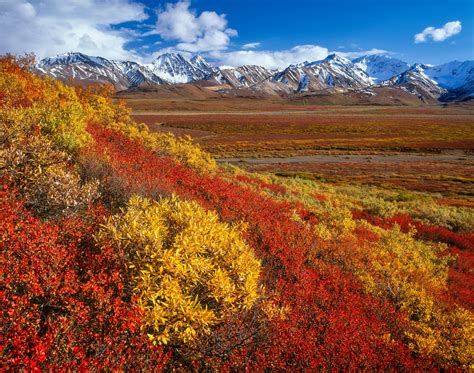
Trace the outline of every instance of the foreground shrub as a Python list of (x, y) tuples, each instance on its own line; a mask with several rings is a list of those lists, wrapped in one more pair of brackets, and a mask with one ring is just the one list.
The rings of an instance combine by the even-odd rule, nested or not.
[(2, 335), (1, 366), (10, 371), (72, 371), (147, 370), (163, 368), (167, 358), (160, 348), (152, 345), (141, 328), (141, 311), (132, 301), (121, 253), (108, 247), (99, 250), (90, 238), (107, 213), (101, 209), (90, 210), (82, 219), (68, 218), (56, 224), (39, 220), (26, 211), (8, 184), (4, 182), (0, 190), (0, 270), (2, 277), (0, 296), (0, 331)]
[(219, 222), (216, 213), (206, 211), (194, 202), (181, 201), (175, 197), (155, 202), (135, 196), (131, 198), (126, 209), (121, 214), (111, 217), (97, 236), (99, 242), (105, 245), (109, 242), (127, 252), (140, 307), (145, 310), (145, 322), (149, 329), (150, 338), (160, 343), (189, 343), (210, 332), (211, 328), (230, 315), (241, 310), (250, 309), (258, 297), (258, 278), (260, 270), (260, 264), (240, 235), (240, 228)]

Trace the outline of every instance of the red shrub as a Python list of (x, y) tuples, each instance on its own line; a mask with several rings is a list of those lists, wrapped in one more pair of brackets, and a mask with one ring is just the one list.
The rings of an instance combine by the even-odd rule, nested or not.
[(8, 186), (4, 183), (0, 192), (0, 245), (1, 270), (4, 280), (0, 294), (2, 335), (3, 339), (2, 359), (11, 370), (53, 370), (102, 369), (137, 369), (163, 366), (167, 359), (158, 348), (150, 346), (145, 335), (140, 329), (140, 313), (131, 303), (130, 291), (127, 287), (119, 254), (110, 248), (99, 250), (91, 243), (91, 235), (105, 212), (98, 209), (89, 212), (84, 218), (66, 220), (57, 225), (43, 222), (31, 216), (15, 198)]
[(266, 189), (270, 191), (278, 194), (282, 194), (286, 193), (287, 189), (284, 186), (267, 183), (257, 179), (244, 175), (238, 175), (237, 174), (236, 179), (245, 183), (250, 184), (256, 185), (258, 187)]

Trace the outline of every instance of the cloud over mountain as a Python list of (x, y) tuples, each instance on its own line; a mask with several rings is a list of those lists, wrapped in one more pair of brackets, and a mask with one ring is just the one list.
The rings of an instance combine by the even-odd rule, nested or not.
[(77, 1), (49, 0), (1, 0), (0, 5), (0, 23), (4, 37), (0, 38), (0, 53), (10, 52), (20, 54), (34, 51), (40, 58), (72, 50), (78, 50), (89, 54), (117, 58), (131, 58), (134, 54), (127, 50), (125, 46), (130, 40), (130, 35), (118, 30), (114, 30), (112, 25), (132, 21), (144, 21), (147, 17), (143, 5), (126, 0), (99, 0)]
[(221, 50), (227, 48), (231, 37), (237, 36), (237, 31), (227, 27), (227, 20), (225, 14), (218, 14), (213, 11), (205, 11), (198, 15), (194, 10), (190, 9), (190, 1), (180, 1), (174, 4), (168, 3), (165, 8), (157, 11), (156, 33), (166, 40), (178, 41), (176, 48), (180, 50), (191, 52), (200, 52)]
[(303, 61), (313, 61), (325, 58), (329, 53), (329, 49), (316, 45), (298, 45), (288, 50), (268, 51), (241, 50), (223, 53), (216, 53), (213, 57), (217, 58), (222, 64), (229, 65), (260, 65), (271, 69), (282, 68), (294, 63), (299, 63)]

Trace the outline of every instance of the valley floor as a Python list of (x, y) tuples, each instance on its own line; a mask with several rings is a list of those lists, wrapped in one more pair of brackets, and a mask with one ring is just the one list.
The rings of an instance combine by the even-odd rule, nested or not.
[[(243, 99), (238, 99), (231, 105), (228, 100), (203, 100), (198, 110), (186, 100), (176, 100), (176, 111), (168, 110), (166, 101), (159, 99), (142, 111), (136, 105), (133, 116), (136, 121), (146, 123), (153, 132), (171, 132), (179, 136), (189, 135), (206, 150), (212, 153), (222, 163), (229, 162), (253, 172), (267, 172), (289, 177), (296, 176), (333, 183), (350, 183), (375, 185), (387, 188), (437, 193), (444, 199), (453, 199), (452, 204), (472, 204), (474, 194), (474, 157), (474, 111), (471, 103), (443, 106), (311, 106), (299, 105), (282, 101), (248, 100), (248, 110), (243, 110)], [(137, 103), (131, 102), (132, 107)]]

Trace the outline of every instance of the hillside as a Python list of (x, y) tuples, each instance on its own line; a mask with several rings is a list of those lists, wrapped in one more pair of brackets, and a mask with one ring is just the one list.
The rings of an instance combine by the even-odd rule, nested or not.
[[(0, 192), (0, 255), (4, 281), (1, 292), (2, 364), (13, 370), (245, 371), (410, 370), (472, 370), (474, 358), (473, 300), (474, 216), (472, 208), (442, 205), (436, 195), (353, 185), (332, 185), (307, 178), (248, 172), (232, 165), (220, 165), (189, 138), (178, 138), (167, 132), (151, 132), (147, 125), (134, 122), (126, 105), (112, 102), (110, 89), (96, 86), (85, 88), (67, 86), (60, 81), (35, 75), (31, 59), (0, 58), (0, 165), (2, 185)], [(178, 87), (172, 94), (181, 95)]]

